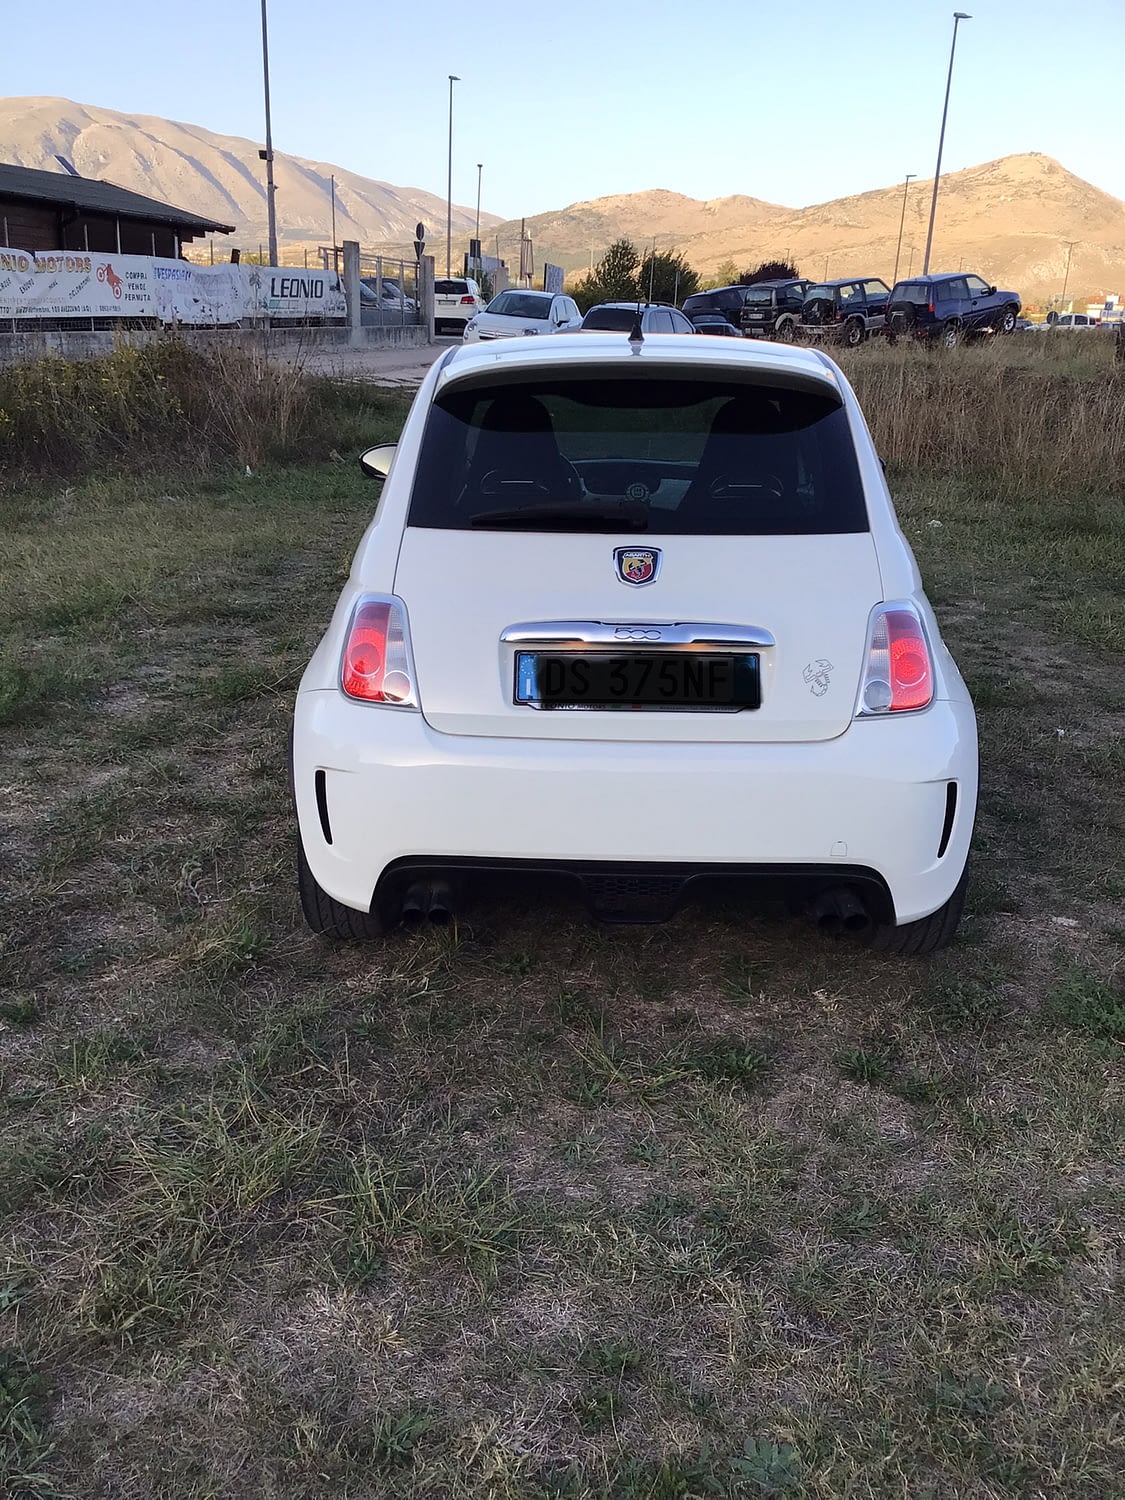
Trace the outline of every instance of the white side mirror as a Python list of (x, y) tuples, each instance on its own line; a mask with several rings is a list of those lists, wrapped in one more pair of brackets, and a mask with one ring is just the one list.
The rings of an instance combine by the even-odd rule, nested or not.
[(377, 445), (364, 451), (360, 456), (360, 466), (364, 473), (371, 477), (381, 479), (387, 476), (396, 451), (396, 444), (389, 443)]

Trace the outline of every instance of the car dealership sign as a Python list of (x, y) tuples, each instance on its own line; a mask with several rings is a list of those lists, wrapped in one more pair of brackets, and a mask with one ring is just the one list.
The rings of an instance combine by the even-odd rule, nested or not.
[(137, 317), (196, 326), (232, 325), (248, 318), (275, 320), (344, 319), (346, 302), (339, 277), (333, 272), (228, 264), (200, 266), (181, 260), (80, 252), (37, 252), (0, 248), (0, 319)]

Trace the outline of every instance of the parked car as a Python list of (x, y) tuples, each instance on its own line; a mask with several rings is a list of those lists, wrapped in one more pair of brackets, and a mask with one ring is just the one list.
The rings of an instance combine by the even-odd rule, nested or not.
[(1096, 328), (1100, 326), (1098, 319), (1083, 314), (1073, 313), (1062, 313), (1042, 325), (1046, 329), (1077, 330), (1087, 330)]
[(435, 333), (448, 332), (463, 333), (465, 325), (486, 306), (479, 285), (474, 279), (466, 277), (452, 278), (434, 278), (434, 321)]
[(717, 314), (699, 314), (694, 321), (694, 330), (695, 334), (735, 337), (741, 338), (743, 334), (741, 329), (735, 327), (725, 318)]
[(758, 283), (747, 288), (741, 314), (741, 329), (747, 335), (753, 337), (766, 337), (782, 342), (792, 342), (801, 322), (804, 299), (811, 284), (805, 277)]
[(699, 316), (722, 316), (735, 327), (741, 329), (741, 314), (749, 288), (741, 285), (732, 285), (695, 293), (685, 299), (682, 305), (682, 311), (694, 323)]
[(380, 284), (376, 277), (364, 277), (360, 281), (361, 306), (381, 306), (392, 311), (415, 310), (417, 305), (415, 299), (404, 294), (397, 282), (384, 278)]
[(872, 334), (883, 330), (890, 289), (880, 278), (840, 279), (810, 285), (805, 291), (799, 328), (802, 335), (812, 338), (832, 337), (851, 347), (857, 346)]
[(467, 343), (522, 335), (552, 334), (581, 328), (582, 315), (573, 299), (565, 295), (526, 289), (508, 289), (496, 296), (483, 311), (475, 315), (465, 327), (464, 338)]
[(999, 290), (976, 275), (959, 273), (916, 277), (896, 284), (889, 299), (887, 330), (892, 337), (940, 338), (946, 346), (953, 347), (964, 338), (986, 336), (996, 333), (1010, 334), (1015, 331), (1021, 310), (1021, 302), (1018, 293)]
[(292, 769), (299, 832), (298, 885), (305, 916), (316, 933), (343, 939), (375, 938), (400, 920), (448, 922), (484, 880), (552, 881), (582, 893), (599, 919), (660, 921), (694, 890), (735, 882), (808, 911), (822, 929), (900, 954), (928, 953), (950, 941), (961, 914), (977, 790), (976, 730), (971, 699), (940, 634), (853, 391), (821, 351), (653, 335), (638, 347), (615, 333), (459, 346), (429, 369), (396, 445), (369, 450), (360, 462), (386, 483), (327, 630), (303, 676), (295, 708)]
[(650, 333), (671, 333), (690, 334), (695, 332), (694, 326), (680, 311), (668, 304), (645, 304), (638, 309), (637, 302), (623, 302), (597, 304), (588, 310), (582, 320), (581, 331), (610, 331), (631, 332), (639, 318), (642, 334), (647, 337)]

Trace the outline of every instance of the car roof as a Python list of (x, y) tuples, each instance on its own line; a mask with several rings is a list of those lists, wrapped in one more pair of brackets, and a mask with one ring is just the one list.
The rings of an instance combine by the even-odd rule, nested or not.
[(622, 332), (561, 333), (547, 338), (522, 339), (455, 346), (441, 359), (438, 369), (438, 389), (464, 380), (540, 374), (547, 375), (594, 366), (623, 370), (665, 368), (736, 376), (747, 371), (785, 375), (831, 387), (840, 397), (840, 383), (835, 365), (820, 350), (748, 340), (731, 341), (729, 346), (722, 341), (692, 340), (676, 334), (647, 334), (638, 352)]
[[(508, 287), (503, 290), (519, 293), (520, 295), (537, 297), (542, 298), (552, 298), (557, 295), (566, 295), (562, 293), (545, 292), (539, 289), (515, 287)], [(496, 295), (503, 295), (503, 292)]]
[(644, 311), (650, 308), (660, 308), (676, 310), (672, 304), (645, 301), (640, 303), (634, 300), (623, 300), (621, 301), (609, 301), (595, 304), (587, 310), (589, 312), (604, 308), (638, 310)]

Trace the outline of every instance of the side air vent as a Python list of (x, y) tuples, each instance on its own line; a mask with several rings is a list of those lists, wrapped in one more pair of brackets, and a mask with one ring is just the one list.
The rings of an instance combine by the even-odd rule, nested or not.
[(318, 769), (315, 774), (315, 790), (317, 809), (323, 835), (326, 843), (330, 846), (333, 841), (328, 809), (326, 787), (326, 772), (322, 769)]
[(942, 831), (937, 853), (939, 859), (944, 856), (949, 843), (955, 819), (958, 794), (957, 782), (951, 782), (947, 785), (945, 814)]

